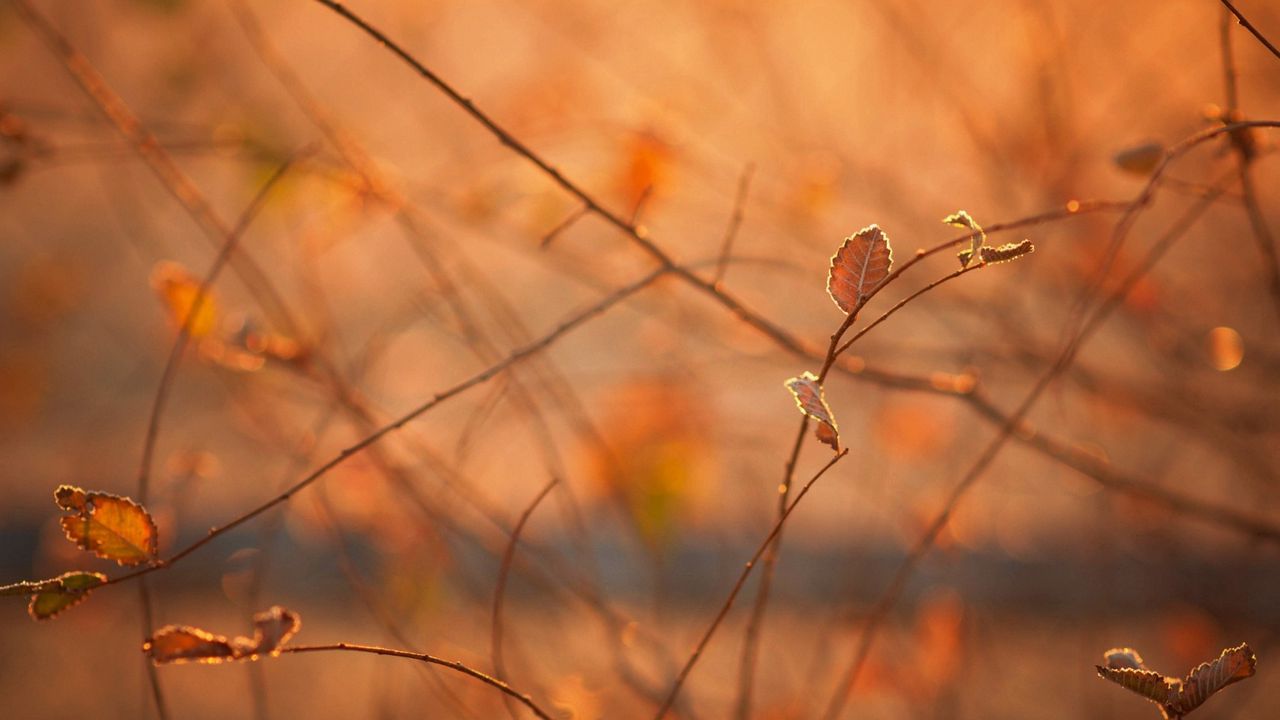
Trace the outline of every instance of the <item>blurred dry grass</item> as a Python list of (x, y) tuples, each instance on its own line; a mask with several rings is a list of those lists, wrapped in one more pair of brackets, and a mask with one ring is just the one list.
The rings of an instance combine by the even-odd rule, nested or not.
[[(823, 290), (828, 259), (843, 237), (872, 221), (887, 229), (900, 260), (956, 234), (937, 220), (962, 206), (987, 225), (1062, 207), (1070, 200), (1129, 200), (1143, 182), (1113, 165), (1114, 152), (1152, 139), (1169, 144), (1205, 126), (1204, 106), (1224, 103), (1216, 2), (546, 2), (407, 1), (352, 4), (535, 149), (625, 216), (641, 201), (640, 220), (660, 248), (710, 274), (746, 167), (755, 167), (724, 288), (817, 347), (841, 319)], [(506, 621), (511, 682), (572, 717), (647, 717), (655, 706), (629, 689), (613, 668), (616, 633), (587, 606), (551, 589), (556, 577), (593, 576), (633, 626), (619, 644), (654, 686), (668, 681), (638, 632), (682, 661), (769, 524), (796, 417), (781, 380), (807, 368), (701, 295), (668, 278), (555, 343), (547, 353), (431, 412), (387, 440), (381, 459), (359, 455), (271, 516), (153, 577), (160, 619), (243, 633), (252, 612), (278, 601), (302, 613), (302, 640), (396, 643), (347, 583), (322, 502), (325, 497), (369, 590), (419, 648), (488, 669), (489, 605), (506, 528), (554, 473), (565, 481), (525, 530), (535, 550), (573, 569), (547, 571), (520, 551)], [(598, 218), (582, 217), (538, 248), (576, 203), (366, 38), (312, 2), (250, 3), (278, 56), (413, 209), (415, 238), (334, 145), (325, 143), (274, 191), (243, 243), (303, 325), (292, 340), (340, 370), (379, 421), (396, 417), (650, 269), (652, 263)], [(1119, 495), (1023, 446), (1011, 445), (961, 506), (882, 639), (850, 704), (850, 717), (1134, 717), (1150, 709), (1092, 676), (1104, 649), (1129, 644), (1172, 673), (1246, 639), (1260, 655), (1259, 677), (1227, 692), (1196, 717), (1264, 717), (1276, 714), (1277, 547)], [(146, 420), (174, 330), (149, 281), (158, 262), (173, 261), (202, 276), (214, 256), (206, 239), (7, 5), (0, 9), (0, 169), (0, 474), (4, 583), (85, 564), (58, 536), (51, 491), (59, 482), (133, 494)], [(1140, 285), (1030, 416), (1034, 424), (1149, 482), (1279, 521), (1278, 322), (1234, 185)], [(896, 562), (995, 429), (954, 399), (835, 377), (826, 391), (851, 452), (790, 521), (763, 645), (758, 717), (808, 717), (817, 712), (852, 647), (854, 628), (839, 619), (874, 602)], [(224, 218), (235, 218), (283, 158), (323, 137), (258, 55), (222, 0), (38, 2), (160, 139)], [(255, 371), (192, 349), (180, 370), (159, 438), (153, 499), (165, 553), (251, 507), (365, 434), (311, 364), (271, 360)], [(1115, 215), (1089, 214), (1024, 231), (1038, 246), (1032, 259), (975, 273), (926, 296), (855, 347), (867, 364), (903, 374), (976, 372), (998, 406), (1010, 409), (1052, 359), (1075, 297), (1097, 272)], [(164, 668), (161, 676), (179, 718), (241, 716), (268, 707), (276, 717), (431, 716), (490, 717), (501, 711), (492, 690), (381, 658), (311, 655), (262, 663), (263, 685), (244, 666)], [(0, 691), (12, 717), (137, 717), (147, 709), (135, 592), (115, 586), (51, 623), (35, 627), (12, 601), (1, 618)], [(1234, 159), (1216, 143), (1182, 160), (1115, 264), (1120, 275)], [(698, 717), (723, 717), (733, 700), (745, 612), (739, 607), (694, 673), (687, 696)], [(234, 273), (217, 283), (215, 335), (229, 345), (287, 331)], [(1279, 63), (1242, 31), (1234, 33), (1242, 112), (1249, 118), (1280, 118)], [(874, 313), (955, 266), (944, 252), (878, 300)], [(1265, 216), (1275, 228), (1278, 169), (1269, 147), (1254, 167)], [(1280, 13), (1266, 2), (1239, 3), (1264, 33), (1280, 38)], [(823, 461), (816, 443), (801, 460), (803, 478)], [(269, 557), (260, 591), (250, 579), (260, 557)]]

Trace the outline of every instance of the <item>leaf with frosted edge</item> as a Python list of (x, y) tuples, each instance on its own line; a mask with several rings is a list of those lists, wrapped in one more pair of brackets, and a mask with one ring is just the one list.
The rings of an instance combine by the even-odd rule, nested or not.
[(1216, 660), (1198, 665), (1183, 679), (1168, 677), (1146, 669), (1138, 652), (1127, 647), (1112, 649), (1104, 655), (1106, 666), (1096, 666), (1099, 675), (1157, 703), (1166, 718), (1181, 718), (1204, 703), (1209, 697), (1226, 686), (1252, 676), (1256, 671), (1256, 658), (1247, 643), (1223, 651)]
[(1182, 691), (1173, 709), (1182, 714), (1188, 713), (1205, 702), (1209, 697), (1226, 686), (1254, 675), (1256, 671), (1256, 657), (1248, 645), (1244, 643), (1237, 647), (1224, 650), (1217, 659), (1211, 662), (1203, 663), (1192, 670), (1182, 682)]
[(996, 247), (982, 247), (979, 251), (979, 255), (983, 263), (994, 264), (1011, 261), (1034, 252), (1035, 248), (1029, 239), (1025, 239), (1017, 244), (1011, 243)]
[(232, 639), (190, 626), (169, 625), (162, 628), (144, 643), (142, 648), (156, 664), (177, 664), (190, 662), (212, 664), (230, 661), (255, 660), (263, 655), (278, 656), (282, 647), (300, 628), (300, 616), (280, 606), (273, 607), (254, 616), (255, 633), (253, 638), (241, 636)]
[(1105, 667), (1112, 669), (1118, 669), (1129, 668), (1143, 670), (1147, 669), (1144, 662), (1138, 652), (1131, 648), (1126, 647), (1122, 648), (1114, 648), (1104, 653)]
[(113, 560), (122, 565), (139, 565), (155, 558), (157, 546), (157, 531), (153, 520), (145, 509), (130, 499), (105, 493), (87, 492), (77, 487), (62, 485), (55, 492), (55, 500), (60, 507), (76, 514), (61, 517), (61, 526), (68, 539), (102, 558)]
[(107, 582), (107, 577), (101, 573), (84, 571), (70, 571), (58, 577), (41, 581), (26, 581), (0, 587), (0, 596), (31, 595), (28, 611), (32, 618), (36, 620), (50, 619), (64, 610), (77, 604), (85, 599), (91, 590)]
[(833, 415), (825, 400), (823, 390), (816, 376), (806, 370), (802, 375), (788, 379), (784, 384), (792, 393), (795, 400), (802, 413), (818, 422), (816, 433), (818, 439), (838, 452), (840, 448), (839, 441), (839, 432)]
[(986, 240), (985, 230), (964, 210), (960, 210), (943, 219), (942, 223), (967, 229), (974, 233), (969, 249), (958, 254), (962, 267), (967, 267), (974, 255), (979, 253)]
[(892, 249), (887, 236), (879, 226), (873, 224), (848, 237), (832, 258), (827, 287), (829, 294), (838, 307), (847, 314), (851, 312), (866, 298), (868, 293), (888, 276), (892, 263)]

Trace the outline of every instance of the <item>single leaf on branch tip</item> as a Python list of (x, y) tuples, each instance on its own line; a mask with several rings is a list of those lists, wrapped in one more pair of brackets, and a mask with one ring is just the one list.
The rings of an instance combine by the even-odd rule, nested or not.
[(32, 618), (36, 620), (50, 619), (62, 611), (84, 600), (90, 591), (106, 582), (108, 577), (100, 573), (83, 571), (70, 571), (58, 577), (47, 580), (22, 582), (0, 587), (0, 596), (31, 595), (28, 611)]
[(874, 224), (864, 228), (847, 238), (832, 258), (827, 286), (829, 294), (838, 307), (847, 314), (853, 311), (879, 283), (888, 276), (892, 263), (892, 249), (887, 236), (879, 226)]
[(147, 653), (155, 664), (175, 664), (192, 662), (210, 664), (242, 660), (255, 660), (263, 655), (278, 656), (282, 647), (300, 628), (300, 619), (297, 614), (278, 605), (254, 616), (255, 633), (252, 638), (241, 636), (232, 639), (190, 626), (171, 625), (163, 627), (143, 644), (143, 652)]
[(105, 559), (115, 560), (119, 565), (137, 565), (154, 560), (157, 550), (157, 530), (152, 518), (144, 508), (129, 498), (98, 492), (87, 492), (77, 487), (62, 485), (55, 492), (55, 500), (60, 507), (75, 514), (62, 517), (60, 522), (67, 539)]
[(1186, 714), (1202, 704), (1212, 695), (1226, 686), (1252, 676), (1256, 671), (1256, 657), (1248, 645), (1244, 643), (1234, 648), (1225, 649), (1215, 661), (1203, 663), (1192, 670), (1182, 682), (1182, 690), (1174, 708), (1178, 713)]
[(825, 400), (823, 389), (815, 375), (807, 371), (800, 376), (791, 378), (784, 383), (791, 392), (798, 406), (803, 414), (817, 421), (816, 435), (819, 440), (838, 452), (840, 449), (838, 428), (833, 415)]
[(943, 219), (942, 223), (970, 230), (973, 234), (970, 248), (958, 254), (962, 267), (967, 267), (973, 256), (978, 253), (985, 243), (986, 235), (981, 226), (964, 210), (960, 210)]

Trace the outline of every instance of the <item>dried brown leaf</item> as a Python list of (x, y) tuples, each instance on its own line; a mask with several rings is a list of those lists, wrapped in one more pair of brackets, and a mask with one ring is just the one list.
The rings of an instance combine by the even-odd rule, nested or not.
[(254, 616), (255, 633), (253, 638), (240, 636), (232, 639), (190, 626), (169, 625), (160, 629), (143, 644), (143, 651), (149, 654), (155, 664), (196, 662), (209, 664), (241, 660), (255, 660), (263, 655), (278, 656), (281, 648), (300, 628), (299, 615), (279, 606), (274, 606), (268, 610)]
[(876, 286), (888, 276), (892, 263), (892, 250), (887, 236), (879, 226), (873, 224), (848, 237), (832, 258), (827, 288), (832, 300), (847, 314), (859, 305)]
[(799, 376), (788, 379), (785, 384), (792, 394), (801, 412), (817, 421), (816, 435), (820, 441), (828, 445), (838, 452), (840, 449), (838, 428), (833, 415), (825, 400), (822, 387), (819, 383), (817, 377), (807, 370)]
[(1256, 670), (1256, 657), (1247, 644), (1224, 650), (1216, 660), (1198, 665), (1183, 679), (1168, 677), (1146, 669), (1140, 655), (1130, 648), (1119, 648), (1108, 651), (1105, 655), (1106, 666), (1097, 666), (1097, 674), (1157, 703), (1166, 717), (1181, 718), (1204, 703), (1208, 698), (1226, 686), (1252, 676)]
[(1182, 691), (1178, 700), (1173, 709), (1182, 714), (1188, 713), (1205, 702), (1208, 698), (1226, 686), (1254, 675), (1256, 671), (1256, 657), (1246, 642), (1234, 648), (1225, 649), (1218, 658), (1211, 662), (1203, 663), (1192, 670), (1182, 682)]
[(1121, 170), (1136, 175), (1147, 176), (1155, 169), (1164, 156), (1165, 150), (1164, 146), (1157, 142), (1149, 142), (1124, 149), (1113, 155), (1113, 161)]
[(61, 508), (75, 513), (61, 518), (61, 525), (67, 538), (102, 558), (114, 560), (121, 565), (138, 565), (154, 559), (157, 549), (157, 530), (152, 518), (144, 508), (128, 498), (97, 492), (87, 492), (77, 487), (62, 485), (55, 492), (55, 500)]

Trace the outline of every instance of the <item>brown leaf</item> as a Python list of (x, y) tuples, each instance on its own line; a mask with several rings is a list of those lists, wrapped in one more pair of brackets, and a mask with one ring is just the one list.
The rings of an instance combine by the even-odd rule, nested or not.
[(196, 662), (208, 664), (242, 660), (255, 660), (264, 655), (279, 656), (282, 645), (300, 629), (299, 615), (279, 606), (274, 606), (268, 610), (254, 616), (255, 633), (253, 638), (240, 636), (232, 639), (190, 626), (169, 625), (160, 629), (143, 644), (143, 651), (149, 654), (155, 664)]
[(122, 565), (138, 565), (154, 559), (157, 549), (157, 530), (148, 512), (130, 499), (100, 492), (87, 492), (77, 487), (62, 485), (55, 492), (55, 500), (60, 507), (76, 514), (62, 517), (60, 522), (66, 536), (81, 547), (105, 559), (111, 559)]
[(1199, 665), (1190, 672), (1182, 683), (1182, 691), (1173, 709), (1182, 714), (1188, 713), (1205, 702), (1209, 697), (1226, 686), (1252, 676), (1256, 671), (1256, 657), (1246, 643), (1236, 647), (1224, 650), (1216, 660)]
[(1098, 675), (1110, 680), (1159, 704), (1166, 717), (1180, 718), (1201, 705), (1212, 695), (1226, 686), (1252, 676), (1256, 670), (1256, 657), (1247, 644), (1224, 650), (1216, 660), (1196, 666), (1184, 679), (1168, 677), (1146, 669), (1138, 652), (1127, 647), (1109, 650), (1105, 655), (1106, 667), (1097, 666)]
[(892, 263), (892, 251), (887, 235), (878, 226), (873, 224), (848, 237), (832, 258), (827, 287), (829, 294), (835, 303), (847, 314), (859, 305), (874, 288), (888, 276)]
[(201, 663), (219, 663), (236, 658), (236, 652), (226, 637), (213, 634), (195, 627), (169, 625), (162, 628), (143, 644), (143, 651), (149, 654), (155, 664), (196, 662)]
[(1099, 676), (1112, 681), (1159, 704), (1163, 707), (1176, 701), (1181, 690), (1181, 681), (1166, 677), (1154, 671), (1130, 668), (1115, 668), (1096, 666)]
[(252, 643), (252, 654), (260, 654), (265, 653), (275, 656), (279, 655), (279, 648), (300, 630), (301, 621), (298, 615), (280, 606), (274, 606), (264, 612), (254, 616), (255, 633)]
[(818, 378), (810, 372), (806, 371), (802, 375), (788, 379), (784, 384), (792, 393), (795, 400), (802, 413), (814, 419), (819, 423), (816, 429), (817, 438), (838, 452), (840, 448), (839, 441), (839, 432), (833, 415), (825, 400), (822, 387), (818, 382)]

